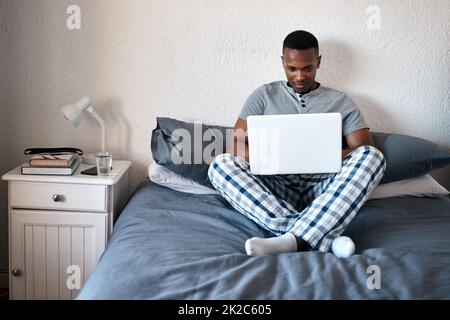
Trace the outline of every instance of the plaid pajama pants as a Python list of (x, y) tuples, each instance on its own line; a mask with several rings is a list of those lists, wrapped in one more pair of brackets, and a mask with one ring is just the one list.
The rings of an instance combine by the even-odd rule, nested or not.
[(250, 173), (249, 164), (241, 158), (228, 154), (222, 154), (216, 157), (209, 167), (208, 175), (212, 184), (235, 209), (249, 218), (265, 229), (278, 236), (290, 232), (306, 241), (313, 249), (325, 252), (329, 251), (333, 240), (341, 235), (364, 203), (373, 189), (379, 182), (383, 176), (386, 164), (383, 154), (376, 148), (369, 146), (363, 146), (356, 149), (344, 158), (341, 171), (336, 174), (278, 175), (254, 175)]

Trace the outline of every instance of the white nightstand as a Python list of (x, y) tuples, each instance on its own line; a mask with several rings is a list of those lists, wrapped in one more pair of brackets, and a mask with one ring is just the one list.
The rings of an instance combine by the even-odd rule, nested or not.
[(80, 171), (93, 166), (82, 164), (73, 176), (53, 176), (21, 175), (19, 166), (1, 177), (8, 182), (9, 210), (9, 245), (10, 299), (73, 299), (97, 263), (105, 247), (111, 233), (114, 223), (128, 198), (128, 172), (131, 162), (114, 160), (112, 173), (107, 177), (82, 175)]

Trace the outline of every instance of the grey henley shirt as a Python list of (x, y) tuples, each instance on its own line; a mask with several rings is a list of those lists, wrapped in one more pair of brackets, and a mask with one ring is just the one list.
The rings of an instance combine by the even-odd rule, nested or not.
[(319, 85), (317, 89), (305, 94), (298, 94), (290, 87), (286, 81), (277, 81), (263, 85), (255, 90), (246, 100), (239, 117), (245, 121), (249, 115), (293, 114), (322, 113), (338, 112), (342, 114), (342, 119), (343, 137), (357, 130), (368, 127), (361, 113), (355, 104), (345, 93)]

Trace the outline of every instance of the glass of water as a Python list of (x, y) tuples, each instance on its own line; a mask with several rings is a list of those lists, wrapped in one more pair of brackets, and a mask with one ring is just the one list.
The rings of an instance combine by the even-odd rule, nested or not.
[(112, 157), (111, 153), (107, 152), (99, 152), (95, 154), (97, 155), (96, 156), (97, 174), (100, 176), (106, 176), (110, 174), (112, 166)]

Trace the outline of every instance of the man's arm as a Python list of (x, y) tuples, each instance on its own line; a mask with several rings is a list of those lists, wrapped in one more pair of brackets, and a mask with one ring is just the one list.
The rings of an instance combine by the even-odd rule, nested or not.
[(228, 148), (227, 147), (228, 152), (243, 159), (247, 162), (249, 162), (248, 142), (247, 127), (247, 121), (239, 118), (235, 124), (233, 133)]
[(343, 149), (342, 152), (342, 158), (343, 158), (357, 148), (364, 145), (369, 145), (375, 147), (376, 147), (374, 141), (370, 132), (369, 129), (361, 129), (351, 133), (346, 136), (345, 137), (348, 147), (347, 149)]

